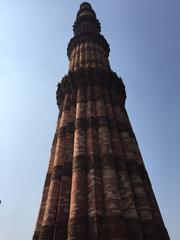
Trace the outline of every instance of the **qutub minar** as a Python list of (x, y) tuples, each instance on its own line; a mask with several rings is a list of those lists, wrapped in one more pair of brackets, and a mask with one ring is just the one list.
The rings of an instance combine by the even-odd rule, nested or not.
[(50, 160), (44, 187), (41, 205), (33, 240), (168, 240), (169, 237), (161, 216), (159, 208), (154, 195), (148, 175), (144, 165), (138, 145), (125, 108), (126, 91), (122, 80), (111, 69), (108, 59), (110, 49), (108, 43), (100, 33), (101, 28), (94, 11), (89, 3), (83, 2), (80, 6), (74, 26), (74, 37), (70, 40), (67, 51), (70, 63), (68, 73), (58, 85), (57, 94), (57, 104), (59, 108), (59, 114), (56, 131), (52, 147)]

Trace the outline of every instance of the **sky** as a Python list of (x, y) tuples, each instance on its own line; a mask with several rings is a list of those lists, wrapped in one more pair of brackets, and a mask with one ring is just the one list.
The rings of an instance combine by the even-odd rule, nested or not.
[[(67, 44), (73, 35), (72, 28), (81, 0), (0, 0), (0, 30), (1, 34), (0, 41), (0, 198), (2, 202), (0, 206), (0, 240), (31, 240), (39, 209), (42, 191), (48, 164), (51, 146), (55, 130), (58, 111), (55, 97), (57, 84), (68, 71), (68, 59), (66, 54)], [(101, 23), (102, 33), (109, 43), (111, 48), (110, 59), (112, 70), (122, 77), (126, 86), (127, 96), (126, 107), (143, 156), (160, 209), (171, 239), (180, 240), (180, 192), (179, 188), (180, 182), (180, 126), (180, 0), (124, 0), (98, 1), (92, 0), (91, 3)]]

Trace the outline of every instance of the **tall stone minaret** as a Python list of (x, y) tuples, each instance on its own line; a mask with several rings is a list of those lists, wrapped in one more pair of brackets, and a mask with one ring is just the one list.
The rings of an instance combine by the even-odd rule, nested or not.
[(111, 69), (108, 58), (110, 48), (104, 37), (100, 34), (101, 28), (95, 13), (88, 2), (84, 2), (80, 6), (74, 26), (74, 36), (70, 41), (68, 46), (69, 72), (58, 85), (57, 94), (57, 104), (59, 108), (59, 114), (56, 131), (52, 147), (50, 160), (45, 182), (39, 214), (33, 240), (168, 240), (169, 236), (163, 222), (152, 188), (147, 172), (144, 165), (138, 145), (125, 108), (126, 93), (122, 80)]

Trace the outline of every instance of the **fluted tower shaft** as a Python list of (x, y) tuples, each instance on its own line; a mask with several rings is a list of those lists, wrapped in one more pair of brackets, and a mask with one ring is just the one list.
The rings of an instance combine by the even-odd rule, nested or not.
[(110, 49), (108, 44), (104, 37), (100, 34), (101, 28), (94, 11), (89, 3), (81, 3), (74, 26), (74, 37), (70, 40), (67, 51), (69, 60), (69, 72), (58, 85), (57, 94), (57, 104), (60, 110), (56, 130), (52, 147), (50, 160), (45, 182), (40, 210), (33, 239), (38, 240), (162, 240), (169, 240), (168, 234), (164, 225), (139, 148), (125, 108), (126, 91), (122, 80), (111, 69), (108, 58)]

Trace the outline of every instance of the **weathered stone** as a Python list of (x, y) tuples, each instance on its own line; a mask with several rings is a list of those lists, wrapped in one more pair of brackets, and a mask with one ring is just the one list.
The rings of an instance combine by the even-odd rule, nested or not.
[(33, 240), (141, 240), (170, 240), (163, 222), (158, 205), (155, 198), (149, 178), (145, 168), (139, 148), (125, 108), (126, 91), (123, 82), (111, 69), (108, 58), (109, 52), (109, 46), (105, 39), (100, 33), (100, 24), (93, 9), (89, 3), (82, 3), (74, 26), (75, 35), (68, 44), (69, 72), (58, 85), (57, 94), (57, 103), (60, 111), (57, 123), (57, 127), (52, 146), (50, 160), (45, 182), (39, 214)]

